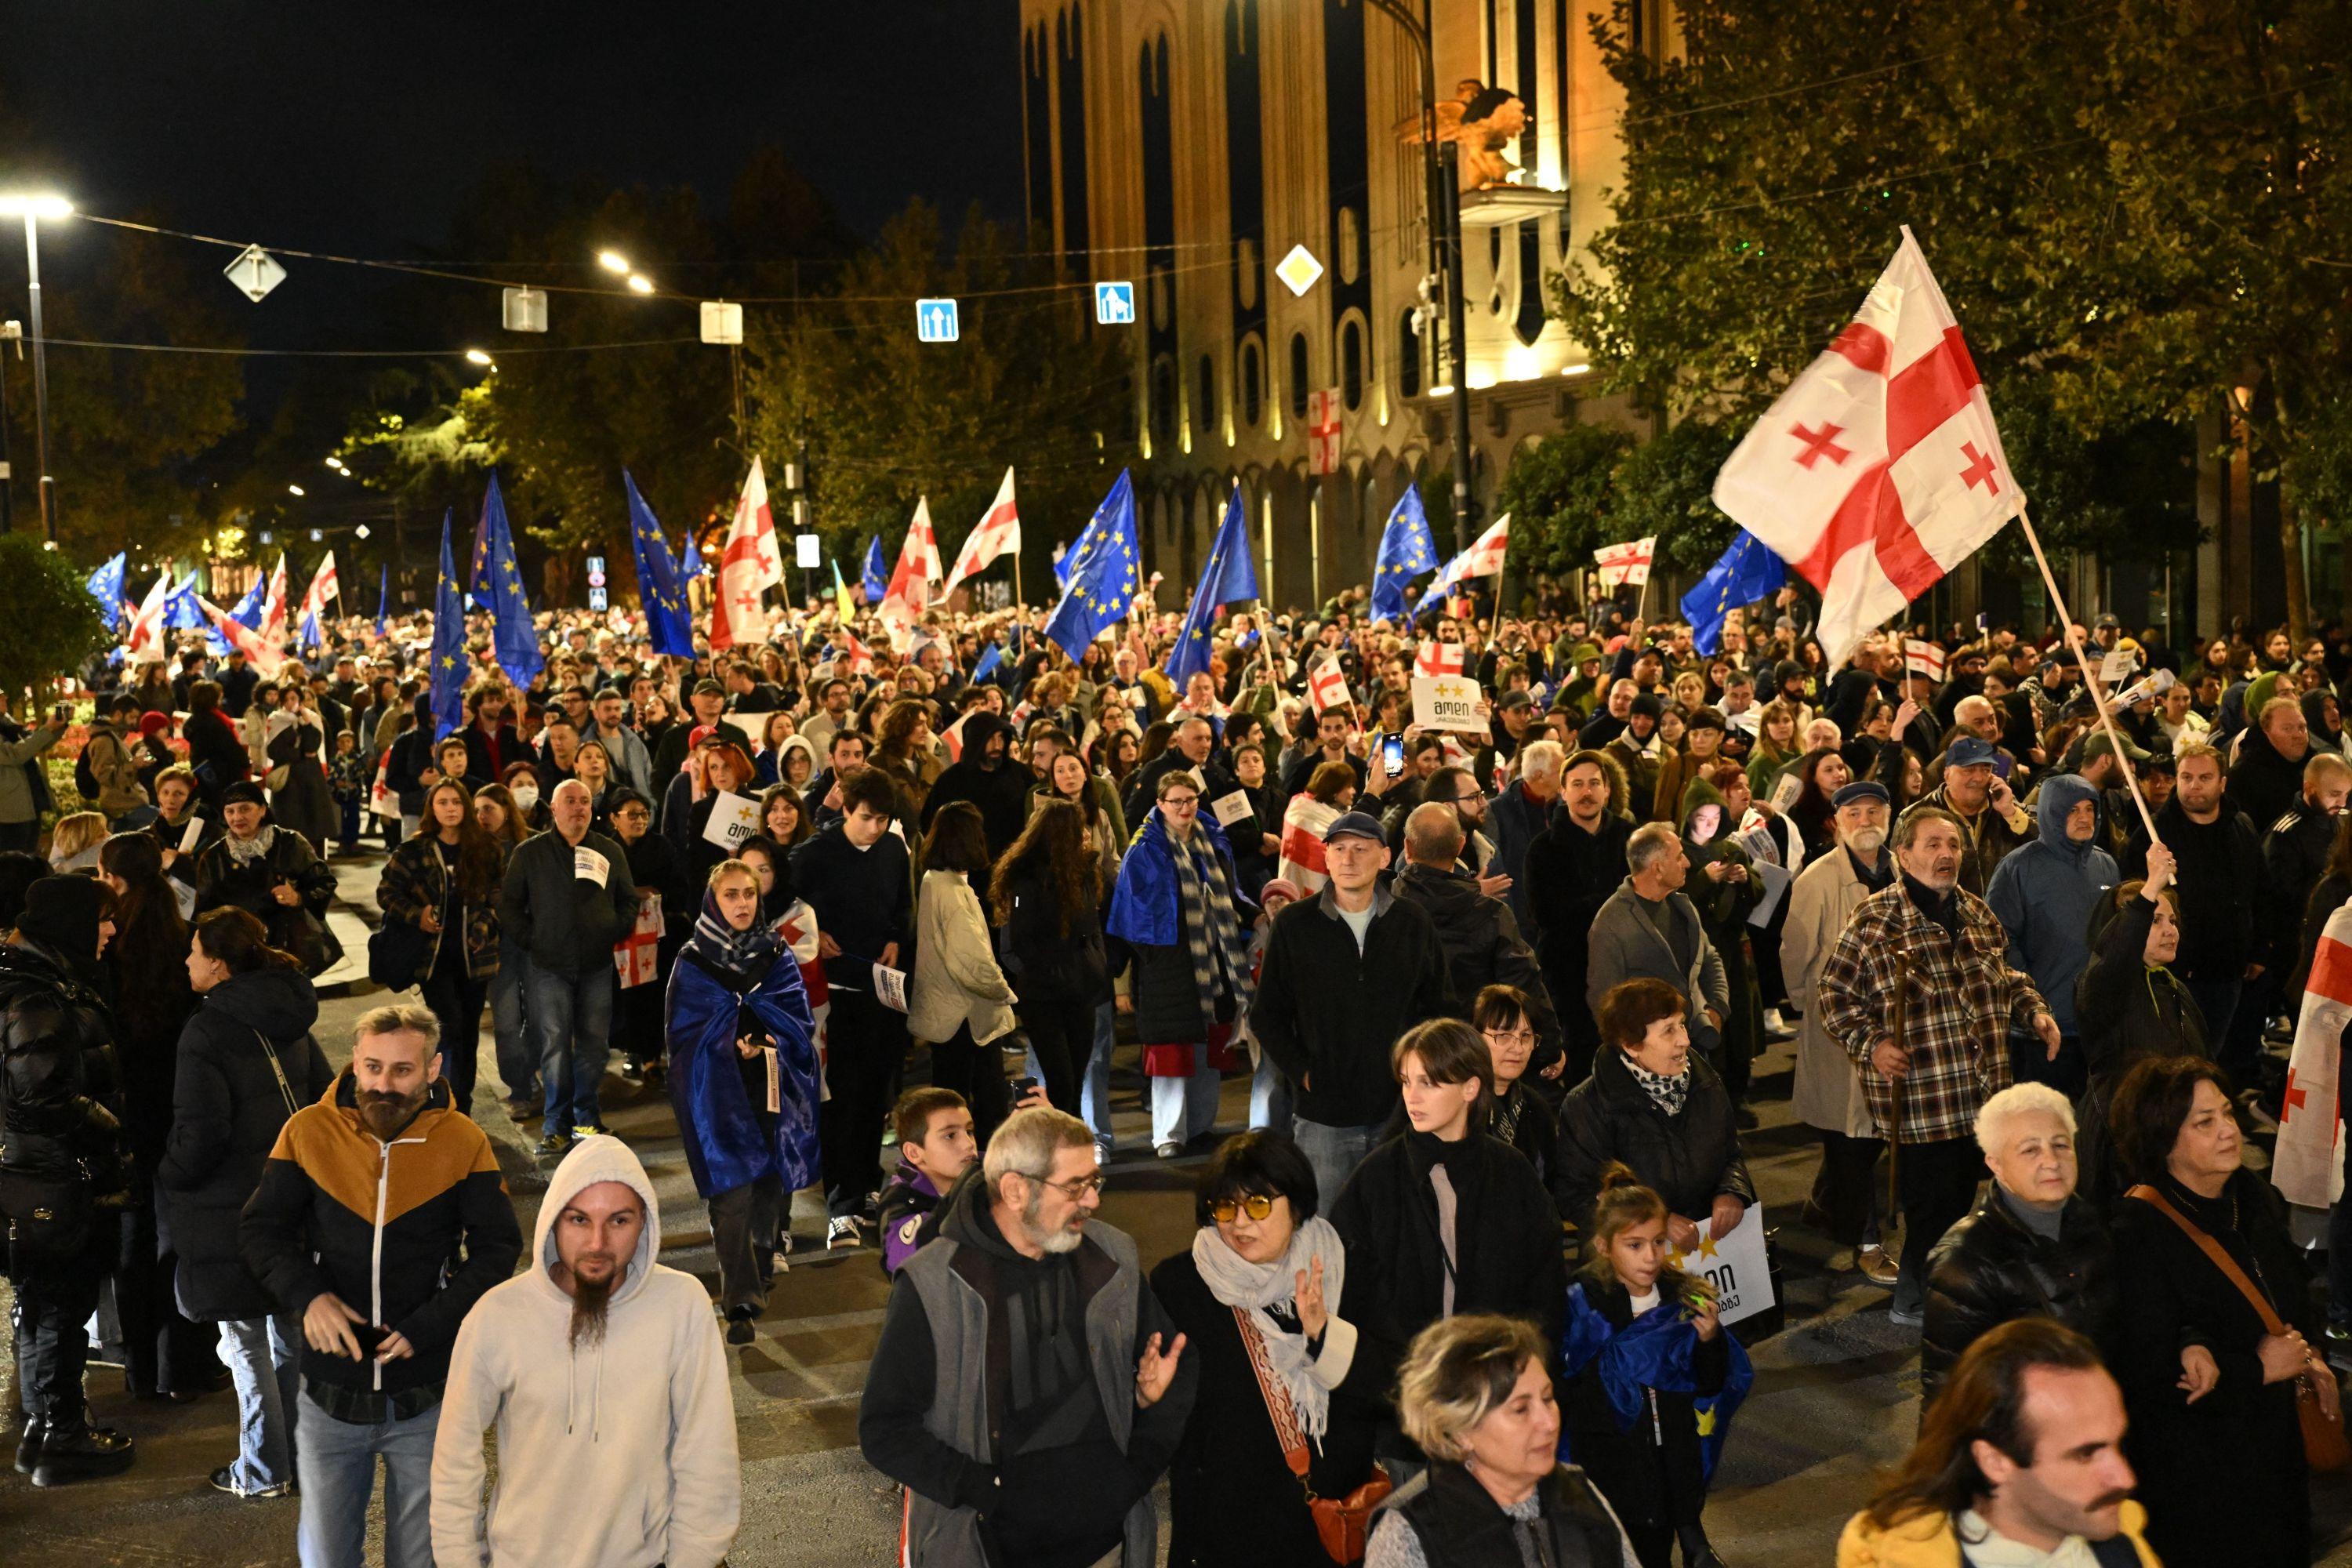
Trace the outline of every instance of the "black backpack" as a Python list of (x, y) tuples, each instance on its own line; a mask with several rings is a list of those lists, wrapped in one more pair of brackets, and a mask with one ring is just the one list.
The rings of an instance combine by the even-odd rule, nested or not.
[(74, 781), (78, 791), (84, 800), (94, 801), (99, 799), (101, 792), (99, 781), (91, 765), (89, 742), (86, 741), (84, 747), (75, 762)]

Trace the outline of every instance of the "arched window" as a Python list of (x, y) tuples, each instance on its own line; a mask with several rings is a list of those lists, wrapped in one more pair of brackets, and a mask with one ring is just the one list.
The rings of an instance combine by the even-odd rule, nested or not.
[(1360, 408), (1365, 386), (1364, 338), (1361, 321), (1351, 316), (1343, 322), (1340, 334), (1341, 389), (1345, 406), (1351, 411)]
[(1400, 323), (1399, 353), (1399, 380), (1401, 394), (1407, 398), (1418, 396), (1422, 392), (1423, 371), (1422, 347), (1415, 312), (1409, 310), (1402, 313)]
[(1218, 402), (1214, 362), (1211, 355), (1202, 354), (1198, 363), (1198, 388), (1195, 409), (1194, 423), (1199, 438), (1206, 439), (1215, 427), (1218, 417)]
[(1259, 426), (1263, 416), (1264, 383), (1262, 353), (1258, 341), (1254, 337), (1244, 341), (1241, 347), (1239, 360), (1240, 399), (1244, 426), (1253, 428)]
[(1150, 395), (1150, 426), (1156, 443), (1163, 447), (1173, 441), (1177, 423), (1179, 386), (1176, 370), (1172, 360), (1164, 354), (1153, 362)]
[(1288, 397), (1291, 413), (1294, 418), (1303, 420), (1307, 416), (1309, 391), (1309, 366), (1307, 343), (1303, 332), (1295, 332), (1290, 342)]

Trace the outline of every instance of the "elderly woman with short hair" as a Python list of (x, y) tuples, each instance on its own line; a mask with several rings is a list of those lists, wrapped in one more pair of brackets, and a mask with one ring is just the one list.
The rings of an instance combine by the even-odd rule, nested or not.
[(2111, 1354), (2119, 1310), (2113, 1242), (2097, 1211), (2077, 1194), (2076, 1118), (2066, 1098), (2046, 1084), (2017, 1084), (1992, 1096), (1978, 1112), (1974, 1133), (1994, 1183), (1976, 1210), (1953, 1226), (1930, 1252), (1922, 1348), (1923, 1416), (1949, 1370), (1970, 1343), (2000, 1323), (2022, 1316), (2051, 1317), (2083, 1333)]
[(1416, 1336), (1400, 1369), (1397, 1414), (1405, 1431), (1431, 1458), (1428, 1468), (1392, 1493), (1375, 1514), (1364, 1568), (1424, 1568), (1433, 1563), (1465, 1568), (1520, 1568), (1530, 1563), (1635, 1568), (1636, 1554), (1607, 1502), (1579, 1468), (1556, 1459), (1561, 1423), (1549, 1370), (1551, 1350), (1535, 1326), (1516, 1318), (1467, 1313), (1442, 1320)]

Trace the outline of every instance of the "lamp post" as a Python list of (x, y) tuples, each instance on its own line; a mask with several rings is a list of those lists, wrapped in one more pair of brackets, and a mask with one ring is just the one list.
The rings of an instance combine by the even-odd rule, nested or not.
[(1408, 0), (1367, 0), (1367, 4), (1402, 27), (1418, 56), (1422, 69), (1422, 107), (1426, 207), (1429, 220), (1433, 271), (1443, 275), (1445, 297), (1453, 476), (1453, 505), (1455, 552), (1467, 550), (1471, 538), (1470, 470), (1472, 455), (1469, 424), (1464, 264), (1459, 221), (1458, 178), (1440, 152), (1437, 138), (1435, 71), (1429, 0), (1422, 0), (1417, 16)]
[(0, 193), (0, 216), (19, 216), (24, 220), (28, 266), (29, 323), (33, 350), (39, 507), (46, 542), (54, 548), (58, 535), (53, 478), (49, 471), (47, 417), (46, 367), (41, 286), (38, 263), (37, 222), (42, 217), (62, 219), (72, 215), (72, 203), (53, 195)]

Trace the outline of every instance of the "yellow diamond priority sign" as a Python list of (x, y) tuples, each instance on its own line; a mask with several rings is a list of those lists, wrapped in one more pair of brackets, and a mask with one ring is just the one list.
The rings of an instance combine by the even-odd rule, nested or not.
[(1325, 268), (1303, 244), (1296, 245), (1275, 268), (1276, 275), (1296, 296), (1303, 297), (1324, 273)]

